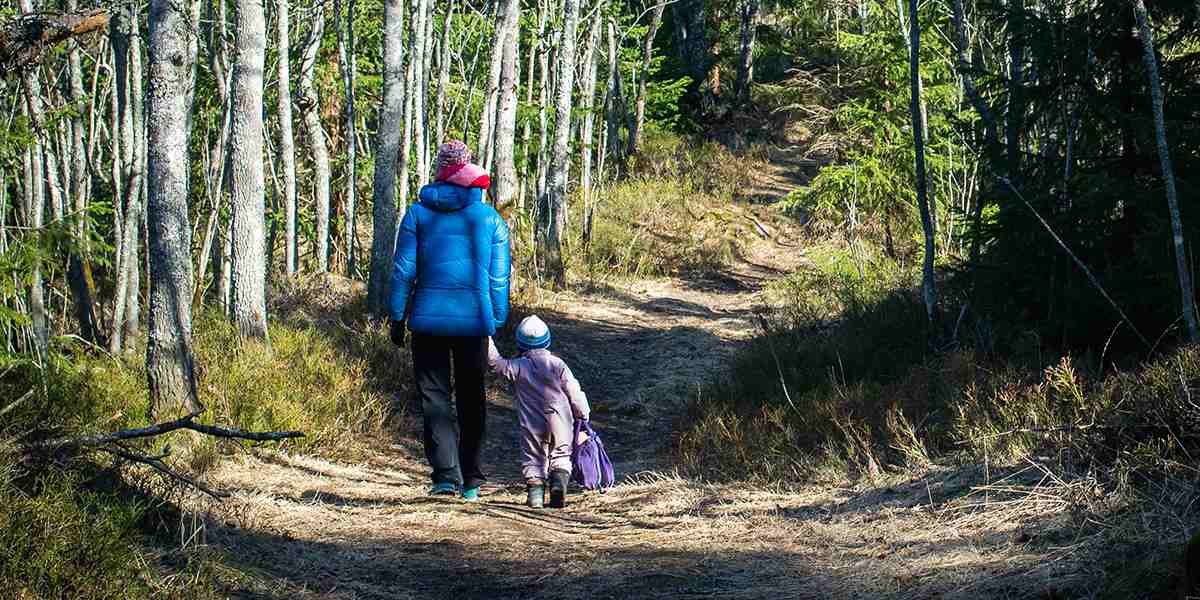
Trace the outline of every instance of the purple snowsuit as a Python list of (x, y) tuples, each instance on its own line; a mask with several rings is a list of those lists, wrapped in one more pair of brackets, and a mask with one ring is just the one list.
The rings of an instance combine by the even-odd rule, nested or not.
[(504, 359), (489, 339), (489, 364), (494, 373), (514, 382), (516, 411), (522, 431), (523, 475), (527, 480), (544, 480), (547, 476), (547, 469), (570, 471), (575, 419), (588, 419), (590, 410), (586, 397), (566, 363), (546, 349), (530, 350), (513, 359)]

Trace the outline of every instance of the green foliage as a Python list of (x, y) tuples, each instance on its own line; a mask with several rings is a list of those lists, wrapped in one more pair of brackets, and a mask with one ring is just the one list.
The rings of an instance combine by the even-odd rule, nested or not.
[(102, 493), (85, 491), (79, 476), (56, 472), (48, 474), (38, 482), (35, 493), (28, 492), (16, 484), (11, 466), (0, 464), (0, 555), (0, 596), (31, 600), (36, 598), (109, 599), (151, 596), (150, 578), (156, 576), (142, 558), (142, 536), (141, 521), (147, 507), (143, 504)]

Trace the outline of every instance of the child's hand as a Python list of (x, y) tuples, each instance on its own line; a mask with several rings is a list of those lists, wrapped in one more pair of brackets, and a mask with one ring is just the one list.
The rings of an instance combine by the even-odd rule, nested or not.
[(586, 443), (590, 438), (586, 431), (580, 431), (577, 435), (575, 441), (575, 446), (580, 446)]

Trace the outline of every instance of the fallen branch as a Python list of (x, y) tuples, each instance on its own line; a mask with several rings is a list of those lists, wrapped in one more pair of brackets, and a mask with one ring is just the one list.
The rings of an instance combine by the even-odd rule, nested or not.
[(177, 430), (186, 429), (217, 437), (255, 441), (275, 441), (304, 437), (304, 433), (299, 431), (271, 432), (248, 432), (243, 430), (206, 425), (193, 422), (196, 415), (190, 415), (176, 420), (157, 424), (142, 428), (125, 429), (110, 433), (78, 437), (65, 437), (46, 440), (30, 445), (32, 449), (46, 450), (68, 448), (93, 448), (127, 440), (158, 436)]
[(74, 13), (61, 14), (49, 13), (33, 13), (16, 16), (0, 27), (0, 75), (6, 76), (19, 72), (31, 64), (39, 62), (47, 49), (68, 39), (104, 29), (108, 26), (109, 14), (103, 9), (93, 9)]
[(219, 499), (227, 498), (231, 496), (228, 492), (212, 489), (193, 479), (185, 476), (171, 469), (160, 459), (165, 457), (167, 452), (160, 456), (148, 456), (134, 453), (112, 446), (99, 447), (98, 450), (109, 453), (124, 459), (149, 466), (180, 483), (191, 486), (204, 493), (214, 498)]

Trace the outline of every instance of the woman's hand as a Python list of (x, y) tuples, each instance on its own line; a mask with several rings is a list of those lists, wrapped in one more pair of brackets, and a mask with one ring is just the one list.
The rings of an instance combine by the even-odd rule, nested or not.
[(405, 334), (405, 328), (406, 324), (402, 319), (401, 321), (391, 320), (389, 331), (391, 342), (398, 347), (405, 347), (406, 343)]

